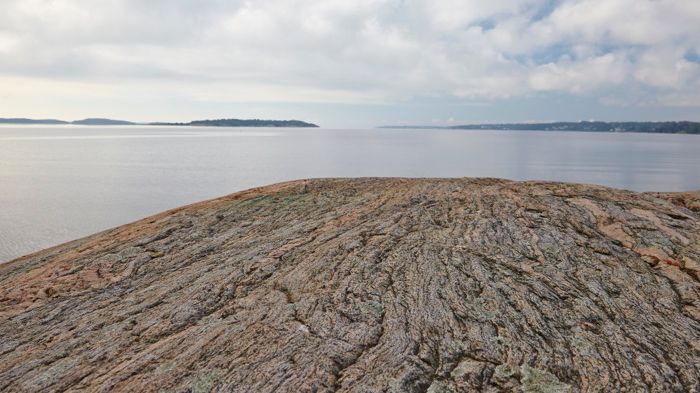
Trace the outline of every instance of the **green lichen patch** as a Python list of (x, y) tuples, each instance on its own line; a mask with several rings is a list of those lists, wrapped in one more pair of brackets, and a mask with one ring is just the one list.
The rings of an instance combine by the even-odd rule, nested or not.
[(224, 374), (222, 370), (216, 369), (211, 370), (207, 370), (203, 372), (196, 376), (192, 383), (191, 390), (192, 393), (207, 393), (211, 392), (214, 387), (220, 382)]
[(460, 362), (451, 373), (452, 378), (460, 378), (466, 375), (472, 374), (476, 371), (483, 369), (484, 363), (471, 359), (467, 359)]
[(262, 196), (258, 196), (251, 198), (247, 199), (239, 203), (239, 206), (248, 206), (268, 202), (272, 199), (267, 196), (268, 195), (260, 195)]
[(537, 369), (526, 365), (521, 365), (521, 382), (524, 393), (567, 393), (571, 392), (571, 386), (562, 382), (560, 382), (556, 376), (546, 371)]
[(494, 376), (501, 379), (507, 379), (513, 376), (517, 373), (517, 368), (516, 368), (509, 364), (505, 363), (500, 365), (495, 368), (494, 372)]
[(382, 303), (374, 301), (366, 301), (359, 306), (363, 313), (370, 313), (376, 318), (381, 318), (384, 314), (384, 308)]
[(433, 381), (433, 383), (431, 384), (427, 390), (427, 393), (455, 393), (455, 390), (453, 386), (449, 383), (441, 381)]

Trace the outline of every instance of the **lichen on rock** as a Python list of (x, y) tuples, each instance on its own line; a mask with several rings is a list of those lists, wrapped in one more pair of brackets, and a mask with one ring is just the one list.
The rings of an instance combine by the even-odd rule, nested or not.
[(0, 391), (263, 392), (525, 392), (700, 391), (700, 193), (638, 193), (588, 185), (484, 179), (364, 179), (303, 180), (263, 187), (176, 209), (0, 265)]
[(522, 365), (520, 370), (521, 376), (521, 381), (523, 392), (528, 393), (571, 393), (571, 386), (567, 384), (560, 382), (557, 377), (546, 371), (537, 369), (524, 364)]

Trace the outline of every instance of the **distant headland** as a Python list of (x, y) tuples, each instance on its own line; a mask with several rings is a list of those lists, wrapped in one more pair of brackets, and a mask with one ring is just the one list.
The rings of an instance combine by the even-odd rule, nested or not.
[(16, 118), (0, 118), (0, 124), (42, 124), (51, 125), (66, 124), (70, 124), (70, 122), (54, 119), (38, 119)]
[(54, 119), (3, 118), (0, 118), (0, 124), (28, 124), (51, 125), (67, 125), (71, 124), (76, 125), (136, 125), (159, 126), (194, 126), (217, 127), (319, 127), (318, 125), (298, 120), (273, 120), (251, 119), (227, 119), (205, 120), (197, 120), (184, 123), (172, 122), (162, 122), (140, 123), (122, 120), (116, 120), (104, 118), (90, 118), (73, 121), (66, 121)]
[(409, 128), (430, 129), (482, 130), (509, 130), (524, 131), (528, 130), (547, 131), (576, 131), (599, 132), (625, 132), (658, 133), (700, 134), (700, 122), (680, 121), (652, 122), (614, 122), (592, 121), (581, 121), (579, 122), (560, 122), (538, 123), (513, 123), (491, 124), (471, 124), (440, 127), (424, 126), (385, 126), (379, 128), (394, 128), (405, 129)]
[(297, 120), (271, 120), (251, 119), (247, 120), (241, 119), (217, 119), (215, 120), (198, 120), (185, 123), (171, 123), (163, 122), (149, 123), (149, 125), (168, 126), (194, 126), (217, 127), (320, 127), (315, 124)]

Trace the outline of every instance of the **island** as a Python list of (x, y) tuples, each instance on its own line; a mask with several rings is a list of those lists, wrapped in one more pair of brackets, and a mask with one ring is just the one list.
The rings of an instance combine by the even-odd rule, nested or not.
[(310, 127), (315, 128), (320, 126), (315, 124), (297, 120), (272, 120), (250, 119), (217, 119), (215, 120), (197, 120), (185, 123), (169, 123), (163, 122), (149, 123), (149, 125), (168, 126), (189, 126), (212, 127), (297, 127), (295, 128)]
[(266, 186), (175, 209), (0, 265), (0, 391), (6, 391), (339, 392), (464, 392), (483, 391), (554, 392), (659, 391), (690, 392), (700, 389), (700, 193), (638, 193), (591, 185), (478, 178), (446, 179), (365, 178), (302, 180)]
[(102, 118), (87, 118), (87, 119), (72, 121), (71, 124), (82, 125), (135, 125), (136, 123), (128, 121), (121, 120), (117, 120)]
[(65, 121), (54, 119), (39, 119), (17, 118), (0, 118), (0, 124), (16, 124), (20, 125), (24, 124), (53, 125), (68, 124), (70, 123)]
[(559, 122), (537, 123), (511, 123), (489, 124), (474, 124), (447, 126), (443, 127), (419, 126), (384, 126), (379, 128), (394, 128), (407, 129), (411, 128), (426, 129), (445, 129), (468, 130), (512, 130), (535, 131), (576, 131), (599, 132), (624, 132), (657, 133), (700, 134), (700, 122), (680, 121), (654, 122), (613, 122), (591, 121), (581, 121), (579, 122)]
[(117, 125), (166, 126), (186, 126), (209, 127), (278, 127), (301, 128), (318, 128), (318, 125), (298, 120), (273, 120), (251, 119), (234, 119), (234, 118), (210, 120), (198, 120), (187, 122), (157, 122), (143, 123), (121, 120), (116, 120), (104, 118), (88, 118), (80, 120), (70, 121), (66, 121), (51, 119), (40, 120), (21, 118), (0, 118), (0, 124), (34, 124), (55, 125), (64, 124), (100, 126)]

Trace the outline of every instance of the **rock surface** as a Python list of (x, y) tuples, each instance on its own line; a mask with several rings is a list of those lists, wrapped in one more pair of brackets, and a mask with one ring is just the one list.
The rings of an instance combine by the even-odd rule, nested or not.
[(91, 391), (258, 392), (283, 391), (424, 392), (501, 391), (542, 392), (648, 391), (693, 392), (700, 391), (700, 236), (699, 193), (641, 194), (595, 186), (486, 179), (330, 179), (283, 183), (177, 209), (0, 265), (0, 390), (15, 392)]

